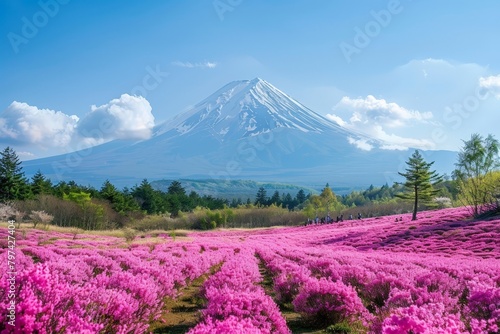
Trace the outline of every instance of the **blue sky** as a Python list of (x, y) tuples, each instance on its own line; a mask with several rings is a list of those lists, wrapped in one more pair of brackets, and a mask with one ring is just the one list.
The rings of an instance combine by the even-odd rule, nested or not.
[[(499, 136), (500, 112), (500, 45), (498, 36), (500, 3), (493, 1), (372, 1), (306, 1), (223, 0), (153, 1), (1, 0), (0, 8), (0, 146), (12, 145), (24, 160), (65, 152), (117, 138), (148, 138), (149, 128), (170, 118), (206, 97), (230, 81), (261, 77), (315, 111), (347, 128), (353, 128), (388, 142), (387, 149), (410, 147), (456, 150), (474, 132)], [(114, 130), (98, 140), (88, 134), (96, 128), (95, 116), (99, 113), (116, 113)], [(368, 143), (353, 143), (363, 149), (370, 149)]]

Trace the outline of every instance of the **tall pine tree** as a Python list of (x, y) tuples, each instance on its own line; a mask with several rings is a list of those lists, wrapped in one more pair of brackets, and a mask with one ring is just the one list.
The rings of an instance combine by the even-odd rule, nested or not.
[(416, 150), (406, 163), (408, 166), (405, 173), (398, 173), (405, 178), (406, 182), (403, 184), (406, 189), (405, 193), (396, 195), (398, 197), (407, 200), (412, 200), (414, 204), (412, 219), (416, 221), (419, 202), (424, 203), (431, 203), (433, 198), (440, 190), (435, 190), (433, 186), (441, 182), (443, 177), (439, 175), (434, 171), (429, 171), (434, 162), (428, 163), (424, 160), (422, 156), (418, 150)]
[(266, 189), (264, 187), (260, 187), (258, 190), (254, 204), (258, 206), (263, 206), (267, 205), (268, 201)]
[(13, 200), (23, 200), (29, 197), (30, 193), (28, 183), (24, 176), (19, 158), (13, 148), (7, 147), (0, 154), (0, 202), (5, 202)]
[(36, 174), (32, 177), (31, 182), (31, 191), (33, 195), (50, 194), (52, 191), (52, 185), (51, 181), (44, 176), (39, 169)]

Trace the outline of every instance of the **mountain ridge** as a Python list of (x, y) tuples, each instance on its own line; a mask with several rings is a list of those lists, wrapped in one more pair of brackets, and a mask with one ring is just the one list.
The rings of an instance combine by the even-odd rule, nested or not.
[[(100, 185), (106, 178), (120, 185), (130, 186), (145, 178), (149, 180), (170, 179), (204, 179), (208, 178), (226, 180), (243, 179), (257, 181), (264, 181), (323, 184), (329, 181), (332, 185), (354, 187), (385, 183), (396, 178), (401, 162), (407, 159), (408, 152), (382, 150), (375, 145), (371, 151), (364, 151), (349, 142), (353, 140), (367, 140), (374, 144), (382, 143), (358, 133), (345, 129), (308, 108), (266, 81), (259, 78), (251, 80), (239, 80), (227, 84), (183, 113), (155, 127), (150, 138), (139, 141), (115, 140), (89, 149), (60, 156), (28, 161), (24, 163), (27, 174), (34, 174), (39, 169), (48, 177), (56, 181), (73, 179), (78, 182)], [(453, 165), (448, 163), (457, 153), (442, 151), (435, 151), (441, 162), (443, 171), (451, 172)]]

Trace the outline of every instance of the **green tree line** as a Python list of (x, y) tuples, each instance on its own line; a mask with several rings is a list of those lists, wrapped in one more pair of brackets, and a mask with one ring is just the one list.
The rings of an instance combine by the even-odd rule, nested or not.
[[(400, 211), (407, 206), (402, 204), (411, 201), (414, 220), (418, 209), (449, 205), (465, 205), (471, 208), (471, 213), (476, 216), (489, 212), (499, 211), (500, 188), (500, 165), (498, 160), (499, 146), (498, 141), (491, 135), (485, 138), (475, 134), (464, 145), (458, 156), (457, 167), (451, 177), (437, 175), (431, 168), (433, 162), (426, 162), (418, 150), (408, 159), (406, 171), (399, 174), (406, 179), (403, 183), (386, 184), (380, 187), (371, 186), (364, 190), (358, 190), (342, 196), (336, 195), (327, 183), (319, 194), (305, 194), (304, 190), (300, 190), (294, 195), (287, 193), (279, 193), (276, 189), (269, 197), (265, 188), (259, 188), (253, 202), (249, 198), (245, 203), (240, 199), (228, 200), (207, 195), (202, 196), (194, 191), (187, 193), (179, 181), (173, 181), (166, 191), (155, 190), (147, 179), (131, 188), (118, 189), (107, 179), (98, 190), (94, 187), (80, 185), (73, 181), (54, 183), (39, 171), (30, 179), (25, 178), (20, 161), (14, 150), (8, 146), (0, 154), (0, 203), (20, 203), (26, 213), (53, 209), (54, 223), (63, 226), (76, 226), (91, 229), (121, 227), (128, 220), (144, 215), (163, 215), (168, 213), (173, 219), (183, 212), (191, 212), (197, 208), (204, 208), (208, 210), (203, 229), (212, 226), (228, 226), (234, 215), (226, 208), (259, 208), (274, 207), (292, 211), (299, 211), (308, 217), (323, 217), (360, 212), (359, 208), (372, 208), (375, 215), (395, 213), (398, 206)], [(364, 210), (365, 216), (373, 214)]]

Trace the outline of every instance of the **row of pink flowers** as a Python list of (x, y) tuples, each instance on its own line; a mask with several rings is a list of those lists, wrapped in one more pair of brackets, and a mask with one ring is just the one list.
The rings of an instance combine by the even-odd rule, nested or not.
[(207, 301), (207, 305), (203, 313), (203, 321), (190, 331), (189, 334), (228, 333), (268, 333), (285, 334), (290, 332), (283, 317), (274, 301), (266, 295), (259, 283), (262, 279), (259, 270), (257, 261), (252, 250), (241, 249), (221, 267), (220, 271), (208, 279), (203, 286), (203, 294)]
[[(31, 230), (24, 236), (18, 232), (16, 254), (16, 328), (0, 322), (0, 333), (147, 333), (150, 322), (161, 318), (164, 297), (177, 298), (186, 284), (223, 262), (220, 270), (205, 282), (202, 291), (207, 303), (200, 322), (190, 333), (290, 333), (277, 306), (260, 285), (259, 256), (272, 276), (276, 303), (290, 303), (305, 319), (330, 323), (346, 322), (364, 325), (372, 333), (499, 333), (500, 322), (500, 219), (470, 221), (464, 208), (422, 212), (418, 221), (410, 221), (408, 214), (343, 222), (338, 224), (244, 231), (220, 231), (190, 234), (191, 240), (173, 242), (168, 236), (162, 244), (146, 238), (143, 243), (125, 244), (123, 238), (80, 235), (75, 239), (69, 234)], [(7, 266), (0, 266), (0, 312), (5, 315), (8, 305)], [(4, 236), (0, 242), (0, 261), (6, 264), (7, 250)]]
[[(232, 253), (232, 249), (221, 247), (212, 247), (196, 244), (164, 243), (156, 245), (132, 245), (126, 248), (119, 247), (116, 238), (101, 238), (109, 242), (103, 242), (87, 244), (84, 240), (73, 240), (67, 235), (58, 235), (59, 239), (52, 244), (45, 236), (51, 235), (34, 231), (28, 233), (25, 240), (19, 235), (16, 253), (16, 326), (12, 327), (4, 322), (0, 323), (0, 333), (98, 333), (144, 333), (148, 328), (151, 321), (159, 319), (163, 311), (163, 301), (165, 297), (175, 298), (178, 294), (178, 289), (197, 277), (209, 271), (211, 267), (222, 262)], [(0, 268), (0, 312), (5, 315), (9, 300), (7, 296), (8, 286), (6, 265)], [(3, 264), (7, 254), (6, 249), (2, 248), (0, 255)]]
[[(347, 237), (337, 237), (334, 243), (317, 242), (331, 229), (329, 240), (333, 239), (332, 234), (341, 233), (342, 227), (334, 226), (316, 226), (288, 230), (289, 234), (274, 232), (281, 242), (267, 243), (268, 235), (263, 235), (254, 244), (273, 276), (276, 297), (280, 303), (293, 302), (295, 309), (310, 318), (330, 318), (331, 324), (349, 318), (361, 318), (371, 329), (373, 333), (394, 333), (404, 328), (420, 333), (496, 333), (500, 324), (500, 263), (497, 259), (498, 253), (493, 250), (488, 255), (488, 259), (482, 259), (483, 254), (473, 257), (462, 254), (451, 258), (439, 252), (414, 254), (411, 248), (407, 252), (359, 250), (346, 246)], [(481, 235), (498, 236), (498, 228), (489, 226), (490, 222), (464, 222), (460, 209), (455, 219), (450, 209), (443, 212), (427, 212), (420, 227), (431, 230), (445, 223), (460, 229), (472, 225), (475, 230), (482, 226)], [(375, 224), (408, 230), (408, 225), (419, 223), (409, 221), (403, 226), (394, 224), (389, 217), (369, 220), (366, 225), (351, 226), (345, 223), (343, 234), (374, 234), (370, 225)], [(470, 240), (459, 240), (464, 244), (473, 243), (474, 233), (470, 233)], [(335, 307), (337, 298), (344, 300), (344, 305)], [(441, 247), (438, 241), (430, 245), (435, 248)], [(410, 235), (419, 227), (410, 229)], [(362, 300), (362, 304), (356, 303), (358, 297)], [(254, 239), (250, 234), (246, 239)], [(364, 312), (365, 306), (370, 312)], [(348, 304), (353, 306), (349, 311)]]

